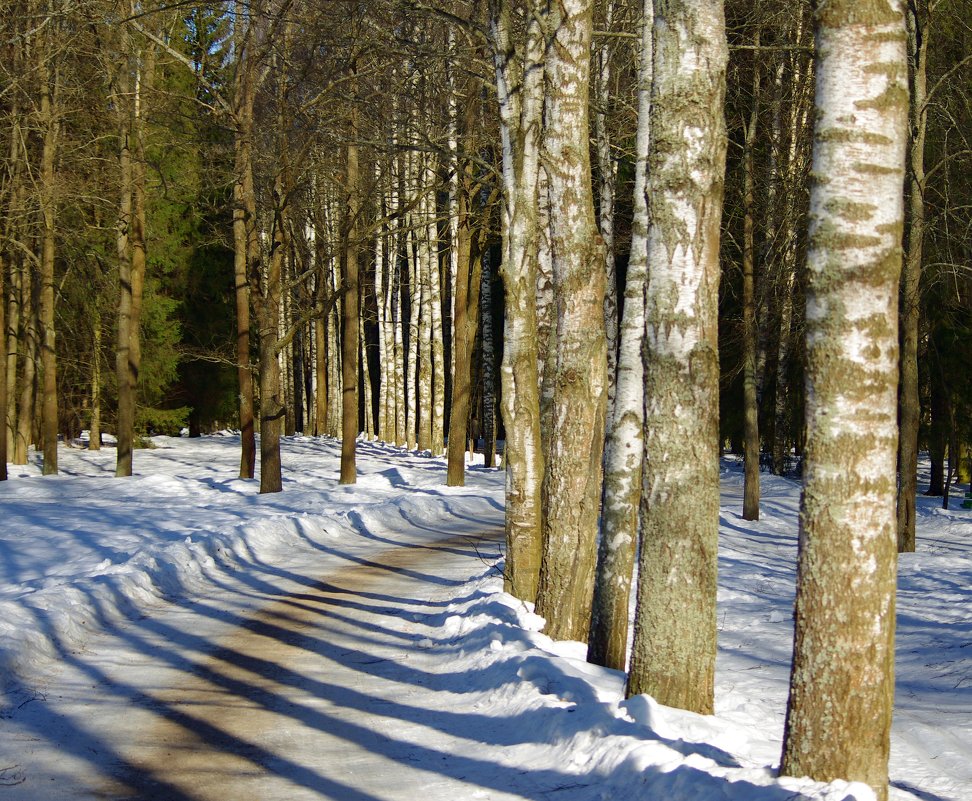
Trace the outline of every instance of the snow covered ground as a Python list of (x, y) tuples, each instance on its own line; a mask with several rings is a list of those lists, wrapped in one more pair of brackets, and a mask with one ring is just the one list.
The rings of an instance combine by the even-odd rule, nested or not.
[[(553, 643), (540, 632), (542, 621), (501, 591), (502, 474), (472, 467), (465, 489), (445, 488), (445, 462), (374, 444), (360, 444), (358, 486), (337, 486), (339, 442), (297, 437), (284, 441), (285, 492), (261, 497), (255, 482), (237, 480), (238, 438), (227, 436), (195, 440), (158, 438), (155, 449), (136, 452), (136, 476), (114, 479), (114, 451), (61, 450), (61, 476), (41, 478), (36, 466), (13, 468), (0, 493), (0, 800), (105, 798), (184, 799), (388, 799), (523, 798), (772, 801), (870, 799), (867, 787), (775, 778), (782, 735), (791, 642), (798, 484), (763, 475), (763, 518), (755, 524), (740, 519), (742, 480), (738, 462), (723, 461), (717, 714), (711, 719), (660, 707), (644, 695), (624, 702), (622, 675), (585, 664), (579, 643)], [(900, 560), (897, 689), (891, 772), (894, 801), (966, 801), (972, 792), (972, 510), (940, 510), (940, 499), (919, 499), (918, 552)]]

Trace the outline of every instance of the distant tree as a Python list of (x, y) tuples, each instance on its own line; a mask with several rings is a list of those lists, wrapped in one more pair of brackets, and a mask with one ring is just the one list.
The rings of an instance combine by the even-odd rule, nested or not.
[(716, 579), (719, 499), (718, 430), (719, 367), (717, 335), (720, 231), (726, 146), (723, 110), (728, 52), (722, 3), (699, 0), (662, 0), (655, 5), (655, 68), (652, 99), (648, 194), (649, 202), (647, 328), (645, 355), (645, 453), (637, 611), (627, 693), (651, 693), (660, 703), (707, 714), (713, 709), (716, 644)]
[(897, 434), (898, 284), (902, 261), (903, 184), (908, 125), (907, 42), (904, 0), (880, 0), (868, 4), (844, 0), (820, 5), (816, 11), (816, 95), (808, 261), (806, 446), (795, 620), (794, 650), (781, 773), (827, 781), (838, 778), (868, 782), (881, 800), (887, 798), (887, 769), (894, 688), (894, 626), (897, 532), (894, 498)]

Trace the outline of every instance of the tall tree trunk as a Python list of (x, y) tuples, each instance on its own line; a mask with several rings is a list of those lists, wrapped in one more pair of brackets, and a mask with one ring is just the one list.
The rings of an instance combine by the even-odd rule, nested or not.
[(102, 319), (100, 310), (95, 300), (92, 312), (92, 349), (91, 394), (91, 411), (89, 429), (89, 442), (88, 449), (92, 451), (101, 451), (101, 404), (102, 382), (101, 352), (102, 338)]
[(34, 278), (32, 270), (24, 268), (21, 284), (21, 307), (24, 318), (23, 325), (23, 366), (20, 386), (17, 416), (17, 427), (13, 463), (17, 465), (26, 465), (28, 461), (28, 450), (33, 441), (33, 431), (36, 389), (36, 367), (38, 355), (38, 333), (37, 310), (34, 300)]
[(547, 93), (545, 114), (544, 165), (548, 176), (557, 338), (552, 428), (543, 481), (543, 560), (536, 604), (537, 613), (547, 619), (546, 631), (552, 638), (586, 641), (589, 632), (597, 549), (608, 376), (604, 314), (606, 274), (604, 246), (597, 228), (592, 189), (588, 123), (588, 88), (593, 17), (593, 0), (567, 0), (547, 13), (552, 31), (557, 31), (546, 62)]
[[(351, 143), (347, 145), (346, 161), (347, 201), (344, 224), (343, 273), (343, 319), (342, 340), (343, 346), (342, 363), (343, 401), (342, 440), (340, 484), (356, 484), (356, 443), (359, 430), (358, 366), (359, 324), (358, 252), (359, 246), (360, 183), (357, 144), (353, 143), (357, 135), (355, 111), (352, 111)], [(366, 414), (370, 414), (370, 398), (366, 398)]]
[(249, 262), (253, 242), (256, 237), (256, 195), (253, 181), (254, 83), (251, 27), (243, 22), (242, 14), (238, 10), (234, 19), (234, 32), (237, 57), (234, 91), (233, 121), (234, 125), (234, 197), (233, 222), (237, 373), (239, 394), (239, 419), (241, 438), (240, 478), (250, 479), (254, 478), (256, 458), (253, 373), (251, 368), (250, 319), (250, 274), (253, 267)]
[[(754, 61), (752, 108), (748, 122), (745, 127), (744, 180), (743, 286), (742, 303), (744, 441), (744, 485), (743, 520), (758, 520), (760, 509), (760, 443), (758, 422), (757, 373), (756, 367), (758, 346), (755, 308), (756, 304), (754, 226), (754, 155), (760, 98), (760, 83), (759, 64)], [(758, 50), (761, 41), (758, 30), (754, 44)]]
[(906, 32), (903, 0), (885, 0), (864, 5), (846, 0), (818, 6), (816, 13), (817, 65), (816, 98), (808, 260), (806, 446), (795, 618), (794, 652), (781, 767), (781, 774), (829, 781), (837, 778), (868, 783), (882, 801), (888, 797), (887, 774), (893, 696), (896, 553), (895, 476), (897, 441), (896, 400), (898, 352), (897, 307), (903, 221), (903, 187), (908, 107)]
[[(598, 212), (598, 225), (605, 249), (606, 283), (604, 310), (607, 356), (608, 394), (608, 414), (612, 414), (617, 376), (618, 344), (618, 308), (614, 224), (614, 213), (616, 186), (616, 172), (611, 152), (612, 143), (609, 125), (611, 68), (611, 61), (615, 45), (613, 37), (605, 36), (600, 39), (596, 54), (596, 72), (594, 78), (594, 90), (595, 100), (594, 123), (598, 170), (599, 205)], [(607, 33), (613, 32), (614, 2), (606, 2), (604, 28)]]
[(41, 163), (41, 187), (40, 192), (42, 228), (41, 241), (39, 317), (41, 340), (41, 370), (43, 382), (42, 423), (43, 475), (57, 475), (58, 405), (55, 315), (55, 231), (57, 213), (57, 200), (55, 188), (55, 166), (59, 127), (57, 103), (59, 99), (59, 69), (52, 62), (57, 44), (51, 41), (57, 30), (55, 22), (51, 20), (43, 36), (44, 45), (38, 49), (40, 92), (40, 122), (43, 132)]
[(919, 0), (910, 5), (907, 16), (909, 44), (911, 58), (910, 151), (908, 178), (908, 210), (906, 236), (907, 245), (903, 265), (901, 287), (901, 351), (899, 397), (899, 432), (897, 514), (898, 552), (914, 552), (916, 545), (915, 515), (916, 509), (919, 420), (920, 416), (918, 367), (918, 341), (920, 302), (919, 289), (922, 267), (925, 214), (924, 206), (925, 184), (924, 152), (927, 124), (927, 57), (929, 26), (929, 9), (927, 0)]
[[(120, 265), (119, 273), (120, 293), (118, 312), (118, 350), (116, 360), (118, 403), (116, 476), (132, 476), (138, 377), (141, 359), (140, 322), (146, 264), (145, 241), (145, 123), (142, 109), (144, 84), (151, 81), (153, 49), (145, 50), (145, 63), (127, 72), (132, 63), (129, 58), (140, 60), (127, 51), (119, 69), (126, 74), (118, 76), (117, 83), (122, 103), (120, 114), (128, 118), (121, 121), (120, 141), (121, 147), (120, 161), (122, 198), (119, 209), (119, 235), (117, 243)], [(126, 52), (132, 45), (127, 35), (124, 39)]]
[(543, 76), (544, 42), (540, 24), (544, 4), (534, 0), (528, 2), (526, 31), (520, 61), (511, 43), (511, 10), (507, 0), (490, 0), (490, 28), (500, 108), (505, 203), (503, 217), (504, 234), (502, 268), (506, 299), (506, 313), (502, 375), (502, 410), (506, 439), (506, 559), (505, 590), (519, 598), (534, 602), (538, 586), (542, 551), (541, 547), (543, 454), (541, 448), (536, 306), (538, 213), (537, 201), (540, 137), (543, 103)]
[(636, 621), (628, 688), (629, 694), (651, 693), (660, 703), (706, 714), (712, 713), (716, 646), (716, 578), (719, 499), (718, 434), (719, 364), (717, 339), (720, 229), (726, 144), (724, 112), (727, 48), (722, 3), (703, 0), (662, 0), (656, 4), (655, 63), (651, 119), (653, 143), (649, 161), (649, 207), (647, 329), (645, 369), (646, 421), (641, 550)]
[(610, 419), (605, 444), (602, 522), (587, 660), (618, 670), (625, 670), (627, 658), (629, 602), (638, 535), (644, 446), (644, 393), (642, 351), (644, 341), (648, 219), (646, 191), (648, 149), (650, 138), (650, 114), (652, 71), (653, 0), (642, 0), (638, 81), (638, 125), (636, 141), (631, 246), (624, 295), (615, 401), (609, 412)]
[(496, 435), (495, 430), (496, 416), (495, 387), (496, 383), (495, 370), (495, 351), (493, 335), (492, 302), (492, 260), (490, 251), (487, 247), (483, 252), (481, 260), (480, 293), (480, 309), (482, 352), (482, 376), (483, 396), (482, 403), (483, 409), (481, 425), (483, 440), (484, 466), (491, 468), (496, 467)]

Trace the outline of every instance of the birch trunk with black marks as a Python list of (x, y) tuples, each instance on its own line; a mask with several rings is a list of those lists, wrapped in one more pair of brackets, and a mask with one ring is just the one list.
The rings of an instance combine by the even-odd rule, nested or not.
[(535, 611), (547, 620), (546, 633), (556, 639), (586, 641), (590, 626), (603, 472), (603, 455), (608, 376), (604, 314), (606, 272), (604, 246), (595, 215), (589, 147), (589, 109), (588, 104), (593, 8), (592, 0), (566, 0), (549, 8), (547, 20), (554, 35), (545, 66), (547, 88), (543, 161), (548, 180), (551, 249), (556, 317), (556, 351), (547, 355), (553, 364), (554, 389), (549, 450), (546, 455), (543, 488), (543, 558)]
[(652, 98), (648, 193), (650, 213), (645, 362), (645, 461), (641, 504), (642, 530), (636, 621), (627, 693), (649, 693), (662, 704), (706, 714), (712, 713), (716, 648), (716, 583), (719, 495), (718, 436), (719, 369), (717, 331), (718, 319), (719, 249), (726, 142), (724, 107), (727, 49), (722, 3), (705, 0), (659, 0), (655, 7), (655, 69)]
[(653, 0), (643, 0), (640, 40), (638, 83), (638, 125), (636, 139), (631, 247), (624, 293), (624, 304), (620, 332), (620, 347), (614, 405), (609, 410), (609, 423), (605, 442), (604, 481), (601, 530), (588, 650), (588, 661), (624, 671), (627, 661), (629, 601), (638, 536), (644, 447), (644, 395), (642, 350), (644, 341), (648, 219), (646, 190), (651, 108)]
[(894, 689), (894, 645), (897, 530), (895, 507), (897, 439), (898, 293), (902, 259), (903, 190), (908, 117), (907, 39), (904, 0), (833, 0), (816, 10), (817, 71), (808, 253), (806, 446), (795, 615), (794, 653), (780, 773), (826, 781), (841, 779), (868, 783), (881, 801), (888, 797), (888, 760)]
[(532, 603), (537, 597), (542, 549), (541, 544), (543, 455), (541, 448), (536, 306), (538, 213), (537, 191), (543, 99), (544, 36), (540, 26), (545, 3), (529, 0), (525, 16), (526, 27), (520, 49), (513, 45), (511, 11), (509, 0), (490, 0), (490, 43), (493, 50), (500, 115), (503, 161), (504, 206), (502, 215), (504, 236), (501, 272), (504, 283), (506, 303), (503, 362), (501, 368), (503, 421), (506, 433), (506, 554), (505, 591)]

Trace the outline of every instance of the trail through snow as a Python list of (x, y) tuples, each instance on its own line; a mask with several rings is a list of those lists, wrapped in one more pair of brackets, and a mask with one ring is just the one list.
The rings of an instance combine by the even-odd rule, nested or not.
[[(741, 479), (738, 463), (724, 461), (719, 603), (720, 635), (716, 717), (704, 717), (660, 707), (645, 695), (623, 701), (623, 674), (588, 665), (579, 643), (554, 643), (540, 632), (544, 621), (502, 592), (502, 474), (472, 466), (466, 489), (445, 488), (443, 462), (371, 444), (359, 444), (359, 485), (337, 486), (338, 442), (296, 438), (284, 442), (286, 492), (259, 497), (255, 483), (235, 480), (238, 438), (214, 437), (196, 441), (159, 439), (157, 450), (138, 452), (134, 479), (112, 479), (113, 452), (61, 451), (66, 476), (41, 479), (32, 465), (0, 489), (0, 670), (0, 801), (107, 799), (205, 801), (519, 799), (586, 801), (640, 797), (682, 801), (864, 801), (874, 796), (862, 785), (776, 777), (788, 672), (799, 486), (764, 476), (763, 519), (753, 524), (739, 519)], [(945, 512), (920, 500), (919, 553), (903, 560), (899, 601), (898, 696), (892, 759), (892, 801), (965, 801), (972, 796), (972, 512)]]

